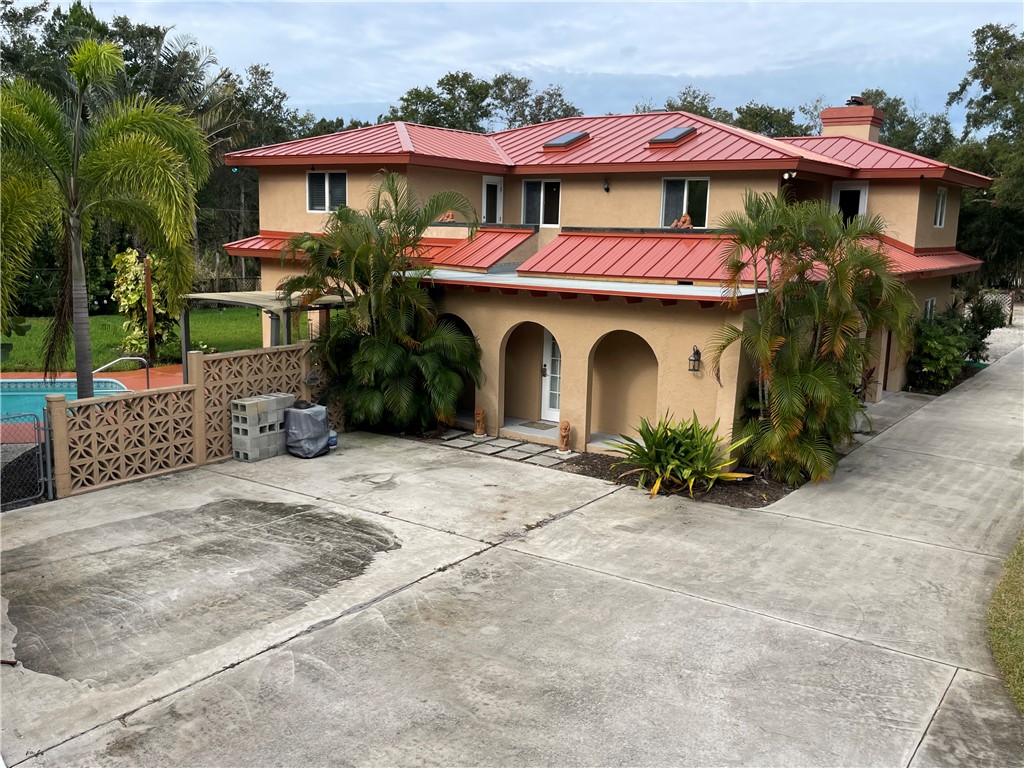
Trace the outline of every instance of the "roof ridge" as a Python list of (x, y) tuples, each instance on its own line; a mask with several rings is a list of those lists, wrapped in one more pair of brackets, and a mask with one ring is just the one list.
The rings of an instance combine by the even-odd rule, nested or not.
[(395, 121), (394, 124), (401, 148), (405, 151), (410, 153), (415, 151), (414, 145), (410, 136), (408, 130), (404, 121)]

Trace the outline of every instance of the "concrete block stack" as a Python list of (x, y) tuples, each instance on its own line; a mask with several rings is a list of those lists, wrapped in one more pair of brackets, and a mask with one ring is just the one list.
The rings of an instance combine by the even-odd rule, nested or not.
[(286, 453), (285, 410), (294, 404), (295, 396), (282, 393), (272, 393), (231, 401), (231, 431), (233, 455), (236, 460), (247, 462), (254, 462)]

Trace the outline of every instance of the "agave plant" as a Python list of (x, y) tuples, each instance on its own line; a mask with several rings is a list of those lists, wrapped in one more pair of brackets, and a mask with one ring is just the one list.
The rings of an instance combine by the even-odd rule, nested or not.
[(718, 480), (737, 480), (751, 477), (746, 473), (727, 471), (727, 467), (735, 463), (732, 453), (746, 443), (750, 438), (744, 437), (723, 448), (718, 436), (719, 420), (712, 426), (702, 426), (695, 412), (690, 420), (676, 423), (667, 414), (655, 424), (643, 417), (637, 430), (638, 438), (620, 435), (621, 440), (611, 443), (612, 447), (626, 456), (612, 468), (628, 465), (634, 467), (619, 475), (620, 480), (631, 475), (638, 475), (637, 487), (646, 487), (651, 480), (650, 498), (654, 497), (663, 487), (671, 491), (686, 486), (692, 499), (695, 484), (700, 482), (708, 492)]

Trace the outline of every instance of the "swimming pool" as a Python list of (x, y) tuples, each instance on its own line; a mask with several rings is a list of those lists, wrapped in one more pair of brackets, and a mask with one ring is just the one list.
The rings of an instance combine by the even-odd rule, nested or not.
[[(41, 417), (45, 408), (45, 395), (50, 394), (66, 394), (68, 401), (76, 398), (77, 386), (74, 379), (45, 380), (41, 379), (26, 379), (10, 380), (0, 380), (0, 415), (5, 416), (17, 413), (29, 413)], [(126, 386), (114, 379), (94, 379), (94, 396), (100, 396), (129, 390)]]

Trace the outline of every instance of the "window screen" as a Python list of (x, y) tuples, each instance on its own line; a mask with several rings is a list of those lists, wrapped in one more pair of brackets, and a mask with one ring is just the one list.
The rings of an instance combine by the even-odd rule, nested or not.
[(525, 181), (524, 186), (523, 224), (541, 224), (540, 214), (541, 206), (541, 192), (542, 182), (538, 181)]
[(684, 213), (688, 213), (694, 228), (707, 228), (709, 180), (705, 179), (669, 179), (664, 181), (664, 198), (663, 221), (662, 226), (667, 227)]
[(543, 184), (543, 200), (542, 223), (548, 225), (557, 225), (559, 222), (559, 213), (560, 183), (556, 181), (545, 181)]
[(339, 172), (328, 173), (329, 187), (329, 208), (333, 211), (339, 207), (347, 204), (346, 174)]
[(314, 211), (322, 211), (326, 210), (326, 173), (307, 173), (307, 210)]

